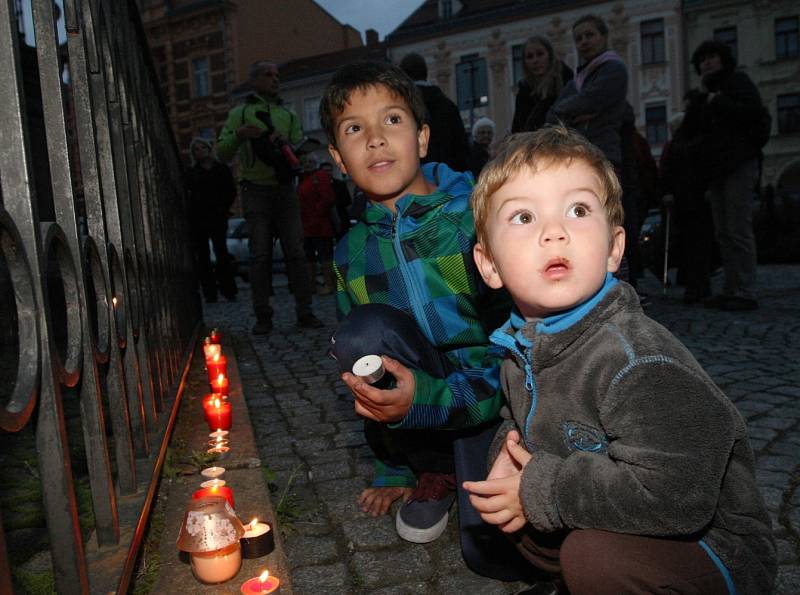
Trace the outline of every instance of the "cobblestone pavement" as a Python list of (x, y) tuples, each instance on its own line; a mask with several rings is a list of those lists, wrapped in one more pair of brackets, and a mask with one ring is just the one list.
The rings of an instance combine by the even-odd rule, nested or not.
[[(225, 330), (235, 351), (262, 461), (277, 474), (273, 503), (295, 519), (284, 524), (287, 552), (296, 593), (317, 593), (323, 585), (327, 593), (456, 593), (469, 589), (482, 594), (513, 593), (522, 586), (482, 578), (467, 570), (460, 557), (454, 509), (445, 535), (434, 543), (420, 546), (402, 541), (395, 533), (392, 515), (374, 519), (363, 514), (355, 507), (355, 499), (372, 475), (371, 456), (362, 436), (362, 424), (353, 411), (352, 398), (337, 376), (333, 360), (326, 356), (329, 337), (336, 325), (333, 297), (314, 297), (316, 314), (327, 324), (320, 332), (295, 328), (294, 308), (283, 277), (276, 277), (275, 330), (267, 337), (253, 337), (249, 285), (242, 284), (238, 302), (207, 305), (205, 323)], [(775, 593), (786, 595), (800, 593), (800, 337), (800, 265), (769, 265), (760, 267), (761, 310), (741, 314), (725, 313), (682, 304), (680, 288), (670, 288), (664, 296), (655, 278), (648, 276), (639, 286), (654, 298), (647, 312), (679, 336), (747, 418), (751, 440), (757, 454), (757, 478), (770, 511), (779, 549), (780, 569)]]

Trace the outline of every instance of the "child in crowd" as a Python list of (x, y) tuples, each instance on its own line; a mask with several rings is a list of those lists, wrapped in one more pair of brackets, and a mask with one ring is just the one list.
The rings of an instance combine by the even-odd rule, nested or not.
[(611, 594), (640, 592), (703, 593), (770, 593), (776, 570), (776, 550), (767, 513), (754, 479), (753, 456), (742, 417), (680, 341), (643, 313), (634, 289), (613, 277), (624, 251), (624, 236), (620, 186), (607, 158), (581, 136), (561, 126), (512, 136), (484, 170), (472, 196), (478, 242), (473, 252), (480, 272), (490, 288), (506, 287), (516, 305), (509, 321), (490, 336), (493, 343), (506, 349), (501, 378), (509, 404), (490, 451), (490, 471), (486, 481), (463, 483), (482, 519), (511, 535), (518, 549), (534, 567), (551, 574), (572, 593)]
[[(425, 109), (414, 83), (398, 67), (382, 62), (362, 62), (345, 65), (336, 72), (320, 104), (321, 121), (330, 140), (329, 150), (338, 167), (367, 195), (369, 203), (361, 219), (336, 246), (334, 257), (340, 325), (332, 339), (332, 354), (338, 361), (343, 380), (355, 395), (355, 411), (365, 418), (365, 438), (377, 457), (373, 485), (362, 492), (358, 500), (362, 510), (375, 516), (386, 513), (395, 499), (406, 498), (396, 517), (397, 532), (410, 542), (425, 543), (437, 538), (445, 528), (449, 509), (455, 497), (454, 441), (498, 421), (503, 399), (499, 384), (500, 349), (489, 347), (488, 334), (495, 326), (487, 318), (489, 299), (471, 254), (474, 243), (474, 224), (468, 200), (474, 183), (470, 174), (455, 173), (442, 163), (419, 164), (426, 152), (430, 128), (423, 122)], [(382, 391), (350, 373), (355, 361), (368, 354), (381, 355), (385, 371), (395, 379), (393, 385)], [(496, 323), (507, 318), (511, 303), (506, 299), (506, 307)]]

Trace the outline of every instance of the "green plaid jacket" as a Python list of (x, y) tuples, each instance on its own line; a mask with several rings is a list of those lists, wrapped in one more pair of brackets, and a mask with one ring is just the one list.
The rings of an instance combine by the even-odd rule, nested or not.
[[(473, 183), (470, 175), (452, 172), (446, 165), (431, 163), (423, 166), (423, 174), (438, 187), (431, 195), (406, 195), (397, 202), (395, 215), (381, 204), (370, 204), (361, 219), (336, 246), (334, 262), (337, 284), (337, 306), (340, 319), (358, 305), (372, 303), (388, 304), (413, 316), (428, 339), (449, 357), (457, 370), (445, 379), (435, 378), (419, 370), (413, 370), (417, 389), (407, 417), (391, 427), (415, 429), (471, 427), (496, 418), (504, 401), (498, 378), (503, 351), (489, 344), (488, 335), (495, 327), (490, 321), (489, 293), (477, 270), (472, 254), (475, 237), (473, 216), (469, 201)], [(414, 486), (415, 480), (409, 469), (393, 467), (376, 460), (375, 486)], [(510, 303), (503, 300), (506, 306), (498, 312), (497, 325), (509, 316)]]

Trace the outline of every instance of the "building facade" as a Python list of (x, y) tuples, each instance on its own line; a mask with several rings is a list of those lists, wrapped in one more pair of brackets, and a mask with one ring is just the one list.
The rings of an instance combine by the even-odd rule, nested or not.
[(268, 59), (280, 63), (296, 58), (362, 46), (360, 34), (351, 27), (340, 23), (312, 0), (139, 0), (140, 11), (179, 148), (187, 159), (190, 140), (196, 136), (215, 140), (236, 98), (234, 91), (247, 81), (249, 66), (255, 61)]
[[(762, 186), (772, 185), (779, 195), (789, 194), (800, 200), (800, 4), (790, 0), (759, 0), (755, 1), (731, 0), (684, 0), (687, 45), (690, 54), (704, 40), (714, 38), (729, 44), (740, 68), (751, 78), (761, 92), (762, 100), (772, 115), (772, 135), (764, 150)], [(699, 86), (699, 76), (689, 67), (687, 72), (691, 87)]]

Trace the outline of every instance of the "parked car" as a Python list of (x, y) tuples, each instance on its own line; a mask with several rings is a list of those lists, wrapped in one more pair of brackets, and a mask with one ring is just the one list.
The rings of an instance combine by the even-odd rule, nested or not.
[[(250, 231), (246, 219), (239, 217), (230, 217), (228, 221), (228, 227), (226, 237), (227, 249), (231, 259), (234, 273), (245, 281), (249, 280), (250, 255), (249, 246)], [(280, 242), (275, 240), (273, 246), (273, 272), (284, 272), (284, 260)], [(216, 256), (209, 240), (212, 265), (216, 263)]]

